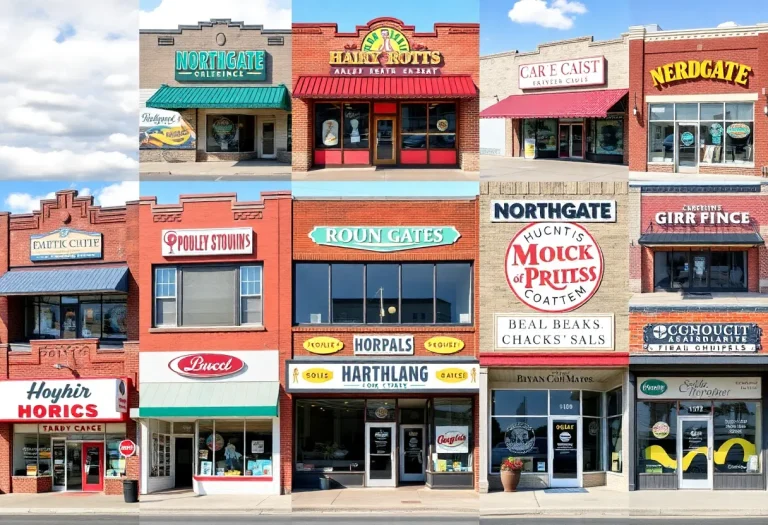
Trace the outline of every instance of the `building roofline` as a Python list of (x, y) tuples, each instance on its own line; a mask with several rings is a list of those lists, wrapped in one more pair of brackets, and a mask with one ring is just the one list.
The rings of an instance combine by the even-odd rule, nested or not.
[(629, 29), (630, 40), (640, 39), (648, 41), (661, 40), (676, 40), (700, 38), (715, 38), (728, 37), (755, 36), (762, 33), (768, 33), (768, 23), (757, 23), (759, 24), (730, 27), (701, 28), (649, 31), (646, 26), (631, 26)]
[(150, 205), (152, 213), (183, 212), (185, 204), (200, 203), (225, 202), (230, 202), (232, 211), (241, 211), (251, 209), (263, 209), (267, 200), (291, 199), (291, 191), (266, 191), (260, 193), (261, 200), (255, 201), (238, 201), (237, 194), (233, 192), (200, 194), (181, 194), (177, 203), (158, 204), (156, 196), (146, 196), (140, 198), (140, 205)]
[(208, 21), (203, 21), (199, 22), (195, 25), (180, 25), (175, 29), (140, 29), (139, 34), (181, 34), (186, 30), (200, 30), (217, 25), (225, 24), (229, 27), (234, 27), (243, 30), (254, 30), (259, 31), (263, 34), (276, 34), (291, 35), (292, 29), (265, 29), (262, 24), (254, 24), (256, 25), (246, 24), (241, 21), (233, 21), (227, 18), (213, 18)]
[(622, 43), (626, 42), (629, 32), (621, 33), (619, 38), (604, 40), (594, 40), (594, 36), (584, 36), (561, 40), (542, 43), (537, 45), (536, 49), (531, 51), (526, 51), (512, 50), (480, 56), (481, 60), (485, 59), (498, 58), (506, 56), (515, 56), (519, 57), (530, 56), (540, 54), (543, 48), (572, 44), (582, 42), (587, 42), (589, 46), (601, 46)]
[(480, 23), (448, 22), (443, 22), (433, 23), (433, 32), (417, 32), (414, 25), (408, 25), (398, 18), (390, 17), (380, 17), (370, 21), (364, 25), (357, 25), (354, 31), (350, 32), (338, 32), (338, 23), (313, 23), (299, 22), (291, 24), (294, 29), (333, 28), (335, 37), (356, 38), (361, 36), (361, 33), (370, 31), (373, 26), (387, 23), (391, 23), (399, 26), (401, 30), (409, 31), (413, 32), (413, 37), (436, 37), (438, 28), (460, 28), (477, 30), (479, 33)]

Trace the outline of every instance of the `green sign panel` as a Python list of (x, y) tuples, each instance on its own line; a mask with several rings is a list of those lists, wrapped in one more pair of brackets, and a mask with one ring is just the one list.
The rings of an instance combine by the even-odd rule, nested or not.
[(654, 396), (661, 395), (665, 393), (668, 387), (664, 381), (657, 379), (648, 379), (641, 384), (640, 388), (641, 392), (647, 395)]
[(461, 235), (453, 226), (426, 226), (380, 227), (358, 226), (317, 226), (308, 235), (316, 244), (337, 247), (380, 252), (390, 252), (455, 244)]
[(180, 82), (249, 82), (266, 80), (266, 59), (264, 50), (232, 51), (223, 50), (219, 51), (176, 51), (175, 68), (175, 79)]

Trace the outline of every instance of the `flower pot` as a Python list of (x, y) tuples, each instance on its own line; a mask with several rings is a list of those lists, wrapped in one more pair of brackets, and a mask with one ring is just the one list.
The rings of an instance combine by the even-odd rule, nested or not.
[(515, 492), (519, 483), (520, 479), (520, 470), (514, 471), (501, 471), (501, 481), (505, 492)]

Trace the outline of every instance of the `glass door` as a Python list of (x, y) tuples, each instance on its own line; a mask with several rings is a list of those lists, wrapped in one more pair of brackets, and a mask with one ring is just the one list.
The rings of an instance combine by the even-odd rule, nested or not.
[(52, 466), (52, 491), (65, 491), (67, 487), (66, 480), (66, 441), (62, 438), (52, 438), (51, 442)]
[(275, 122), (262, 122), (261, 137), (261, 156), (264, 158), (273, 158), (276, 156), (275, 151)]
[(376, 138), (374, 156), (374, 164), (394, 164), (396, 161), (396, 136), (395, 125), (396, 121), (394, 117), (375, 117)]
[(69, 491), (80, 491), (83, 489), (82, 482), (82, 471), (83, 467), (82, 458), (82, 443), (66, 442), (66, 490)]
[(677, 165), (678, 171), (685, 172), (693, 172), (697, 171), (699, 146), (697, 137), (698, 135), (698, 125), (694, 124), (679, 123), (677, 126), (676, 142), (677, 150)]
[(583, 158), (583, 124), (574, 124), (570, 126), (571, 131), (570, 134), (571, 138), (570, 145), (570, 154), (571, 158), (576, 158), (580, 159)]
[(394, 452), (395, 448), (394, 441), (396, 429), (396, 423), (366, 423), (366, 486), (373, 487), (395, 487), (395, 457)]
[(82, 472), (82, 491), (103, 491), (104, 452), (104, 443), (82, 443), (82, 458), (83, 463)]
[(550, 418), (550, 437), (549, 441), (552, 445), (550, 449), (550, 487), (554, 488), (573, 487), (582, 487), (582, 452), (581, 433), (579, 429), (581, 422), (579, 417), (567, 417), (559, 416)]
[(713, 483), (712, 440), (713, 441), (711, 416), (680, 416), (678, 420), (679, 426), (677, 445), (678, 469), (678, 489), (712, 489)]
[(400, 481), (407, 482), (425, 482), (425, 455), (424, 451), (425, 441), (425, 427), (422, 425), (400, 425)]
[(710, 270), (709, 265), (709, 257), (707, 252), (691, 252), (691, 290), (700, 289), (708, 289), (710, 284), (709, 279)]
[(565, 125), (561, 124), (559, 127), (559, 143), (558, 156), (561, 158), (566, 158), (570, 157), (570, 125), (566, 124)]
[(61, 312), (62, 326), (61, 339), (74, 339), (78, 337), (78, 322), (79, 314), (78, 297), (67, 297), (65, 296), (61, 298)]

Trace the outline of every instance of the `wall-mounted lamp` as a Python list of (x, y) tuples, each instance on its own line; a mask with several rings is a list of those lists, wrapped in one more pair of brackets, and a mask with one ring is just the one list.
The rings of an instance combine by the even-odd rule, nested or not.
[(768, 104), (767, 102), (763, 109), (765, 115), (768, 115)]
[(634, 95), (634, 100), (633, 115), (637, 117), (638, 111), (636, 100), (636, 92)]
[(53, 368), (58, 369), (56, 370), (66, 369), (70, 370), (75, 377), (79, 377), (79, 373), (73, 368), (68, 365), (59, 363), (53, 364)]

